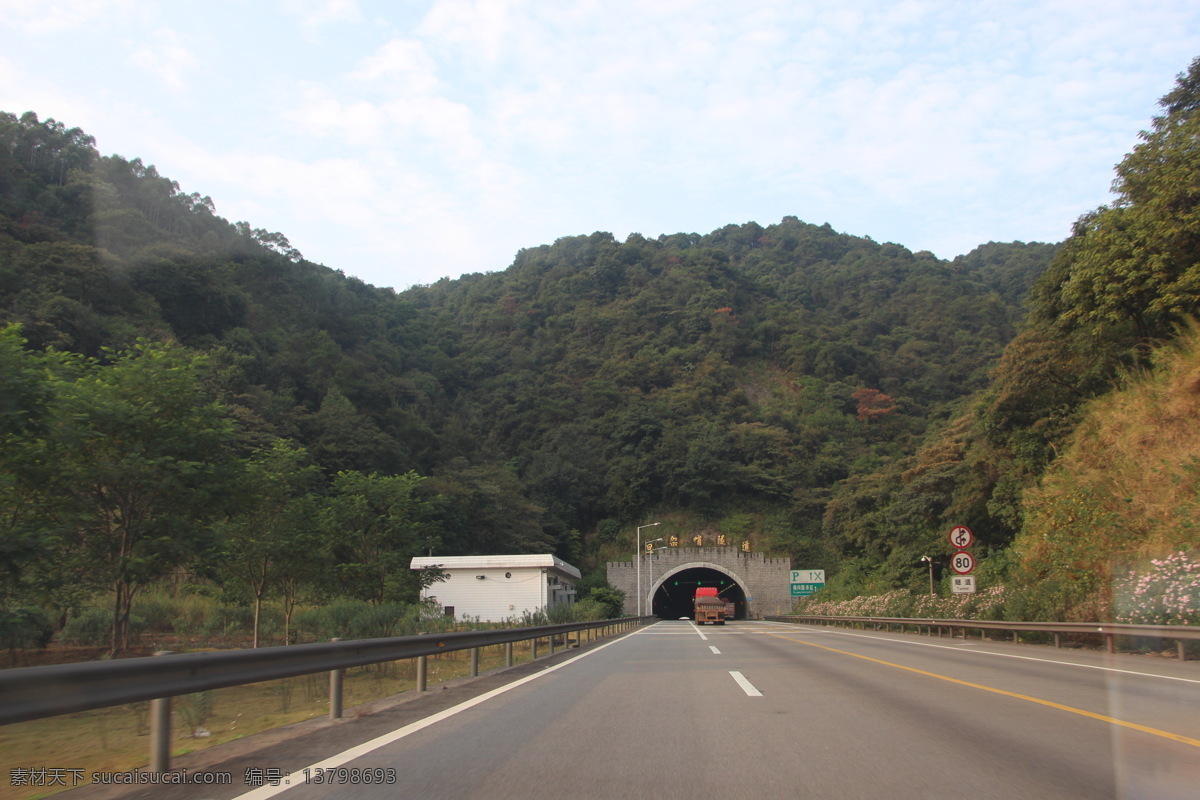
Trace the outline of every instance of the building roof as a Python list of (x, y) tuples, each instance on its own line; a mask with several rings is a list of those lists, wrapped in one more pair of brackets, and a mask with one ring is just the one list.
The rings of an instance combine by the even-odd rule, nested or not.
[(575, 567), (551, 554), (534, 554), (528, 555), (449, 556), (431, 557), (414, 557), (409, 565), (412, 570), (432, 566), (438, 566), (446, 570), (461, 569), (540, 567), (555, 569), (577, 579), (581, 578), (581, 572)]

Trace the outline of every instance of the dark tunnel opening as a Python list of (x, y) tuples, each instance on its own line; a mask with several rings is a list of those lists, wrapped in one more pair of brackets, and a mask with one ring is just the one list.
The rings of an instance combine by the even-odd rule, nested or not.
[(694, 618), (693, 601), (696, 589), (701, 586), (717, 588), (719, 596), (736, 605), (734, 619), (744, 619), (746, 611), (746, 598), (744, 589), (726, 573), (707, 567), (691, 567), (669, 576), (654, 593), (652, 600), (652, 614), (662, 619)]

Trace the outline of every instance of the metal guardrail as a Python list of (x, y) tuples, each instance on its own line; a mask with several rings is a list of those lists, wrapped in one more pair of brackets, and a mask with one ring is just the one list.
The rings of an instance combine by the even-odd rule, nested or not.
[(1061, 634), (1092, 634), (1104, 636), (1108, 652), (1115, 652), (1115, 636), (1168, 639), (1175, 641), (1180, 661), (1186, 660), (1185, 643), (1189, 641), (1200, 641), (1200, 627), (1192, 626), (1150, 625), (1115, 623), (1022, 622), (980, 620), (868, 617), (805, 615), (780, 615), (765, 618), (769, 620), (781, 622), (855, 623), (891, 626), (900, 625), (902, 632), (907, 626), (935, 628), (940, 632), (945, 629), (961, 629), (965, 638), (967, 630), (998, 630), (1012, 633), (1014, 640), (1018, 642), (1020, 632), (1045, 632), (1054, 634), (1056, 647), (1061, 646)]
[(471, 676), (478, 675), (478, 648), (506, 644), (506, 666), (512, 666), (512, 643), (533, 640), (532, 657), (537, 659), (537, 640), (549, 638), (552, 654), (558, 637), (575, 632), (598, 632), (602, 636), (623, 631), (654, 618), (632, 617), (618, 619), (511, 629), (460, 632), (377, 639), (342, 641), (242, 650), (164, 655), (168, 657), (147, 657), (0, 670), (0, 724), (7, 724), (141, 701), (151, 700), (151, 771), (166, 771), (171, 697), (213, 689), (329, 671), (330, 675), (330, 717), (341, 717), (341, 679), (346, 668), (417, 658), (417, 690), (425, 690), (425, 656), (472, 649)]

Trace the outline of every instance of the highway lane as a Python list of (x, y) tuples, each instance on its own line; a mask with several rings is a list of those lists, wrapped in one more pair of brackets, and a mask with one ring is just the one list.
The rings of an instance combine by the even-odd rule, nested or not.
[[(399, 797), (429, 798), (698, 796), (850, 798), (859, 797), (1197, 798), (1200, 794), (1200, 671), (1196, 665), (1011, 645), (739, 621), (720, 628), (664, 621), (593, 649), (430, 723), (415, 723), (324, 766), (355, 770), (394, 770), (395, 785), (371, 786), (345, 782), (353, 773), (328, 772), (292, 773), (291, 784), (243, 794), (246, 800)], [(333, 783), (311, 784), (317, 774)]]

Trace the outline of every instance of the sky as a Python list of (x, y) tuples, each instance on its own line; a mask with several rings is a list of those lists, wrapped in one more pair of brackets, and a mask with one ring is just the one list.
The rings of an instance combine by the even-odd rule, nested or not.
[(220, 217), (283, 233), (308, 259), (397, 291), (468, 273), (505, 270), (519, 250), (598, 230), (617, 236), (708, 232), (732, 223), (772, 224), (786, 216), (950, 259), (988, 241), (1061, 241), (1079, 215), (1109, 201), (1113, 170), (1157, 111), (1157, 101), (1200, 52), (1200, 4), (1192, 0), (975, 0), (381, 0), (207, 0), (201, 3), (136, 0), (0, 0), (0, 110), (58, 120), (95, 136), (100, 153), (140, 158), (190, 192), (211, 196)]

